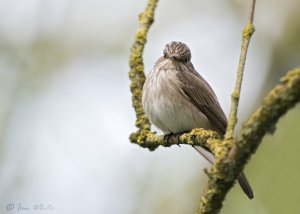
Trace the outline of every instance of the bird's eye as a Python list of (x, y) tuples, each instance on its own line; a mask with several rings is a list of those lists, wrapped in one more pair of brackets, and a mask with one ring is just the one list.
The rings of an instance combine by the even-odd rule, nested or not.
[(188, 61), (187, 57), (186, 59), (185, 57), (184, 62), (187, 63)]
[(165, 52), (164, 54), (164, 58), (167, 58), (167, 54)]

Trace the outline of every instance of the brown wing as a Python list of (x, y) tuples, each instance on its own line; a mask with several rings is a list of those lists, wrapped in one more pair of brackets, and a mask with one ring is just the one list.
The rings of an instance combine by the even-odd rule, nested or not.
[(225, 115), (221, 107), (215, 94), (212, 89), (206, 81), (202, 78), (200, 74), (193, 70), (192, 72), (188, 71), (182, 71), (177, 73), (177, 76), (181, 83), (181, 90), (184, 95), (209, 119), (215, 130), (224, 135), (226, 131), (227, 125), (227, 120)]

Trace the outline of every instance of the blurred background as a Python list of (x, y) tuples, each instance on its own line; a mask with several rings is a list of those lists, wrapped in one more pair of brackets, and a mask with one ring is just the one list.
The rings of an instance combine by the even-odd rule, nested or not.
[[(131, 103), (131, 95), (129, 90), (128, 67), (129, 51), (138, 27), (137, 16), (146, 6), (146, 0), (115, 1), (77, 0), (0, 0), (0, 213), (71, 213), (131, 213), (135, 214), (194, 213), (207, 180), (202, 169), (210, 167), (207, 162), (188, 146), (164, 148), (151, 152), (129, 142), (128, 137), (131, 132), (137, 130), (134, 126), (135, 116)], [(234, 86), (241, 41), (241, 33), (247, 17), (248, 1), (161, 0), (158, 5), (155, 22), (150, 31), (144, 54), (145, 72), (149, 73), (156, 59), (161, 56), (165, 44), (173, 40), (185, 42), (191, 48), (194, 67), (211, 83), (227, 115), (230, 107), (230, 94)], [(252, 213), (263, 214), (300, 213), (300, 169), (299, 142), (300, 108), (299, 104), (281, 119), (274, 135), (265, 137), (264, 141), (245, 169), (253, 188), (255, 196), (254, 200), (249, 201), (236, 184), (227, 196), (222, 213)], [(259, 106), (262, 99), (286, 71), (300, 64), (300, 0), (266, 0), (257, 2), (255, 16), (256, 31), (250, 44), (240, 102), (238, 130), (243, 121)]]

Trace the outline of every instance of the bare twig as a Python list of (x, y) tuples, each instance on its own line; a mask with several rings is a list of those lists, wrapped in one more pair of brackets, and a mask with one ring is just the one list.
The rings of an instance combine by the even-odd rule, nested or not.
[(255, 6), (256, 0), (251, 0), (250, 4), (249, 13), (248, 23), (252, 23), (251, 24), (253, 23), (254, 15)]

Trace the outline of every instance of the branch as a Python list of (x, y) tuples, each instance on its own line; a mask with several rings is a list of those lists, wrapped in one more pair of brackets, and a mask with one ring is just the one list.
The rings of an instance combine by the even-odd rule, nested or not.
[(252, 154), (254, 154), (261, 142), (263, 137), (268, 133), (273, 133), (275, 129), (275, 125), (282, 116), (297, 103), (300, 102), (300, 66), (288, 72), (284, 77), (283, 77), (278, 85), (272, 90), (269, 93), (264, 100), (262, 106), (248, 119), (234, 143), (234, 145), (231, 149), (227, 147), (225, 143), (222, 152), (218, 154), (216, 163), (208, 173), (210, 178), (206, 187), (200, 203), (199, 213), (219, 213), (226, 194), (233, 185), (236, 177), (242, 171), (244, 166)]
[(129, 79), (130, 77), (131, 83), (130, 87), (132, 94), (132, 101), (136, 114), (136, 126), (140, 129), (150, 130), (150, 123), (143, 110), (141, 102), (142, 92), (143, 85), (145, 81), (144, 67), (142, 55), (146, 41), (146, 37), (149, 30), (154, 20), (154, 14), (155, 10), (158, 0), (148, 0), (147, 5), (144, 11), (140, 14), (139, 18), (140, 26), (136, 34), (135, 40), (133, 44), (131, 50), (129, 63), (130, 65)]
[(172, 134), (164, 136), (159, 136), (152, 132), (148, 130), (141, 130), (130, 135), (130, 141), (144, 148), (148, 148), (149, 150), (154, 151), (157, 147), (161, 146), (165, 147), (169, 147), (173, 145), (178, 145), (185, 144), (193, 146), (200, 146), (214, 153), (218, 151), (221, 139), (221, 138), (215, 131), (207, 130), (201, 128), (197, 128), (187, 133)]
[(262, 138), (269, 133), (271, 134), (275, 132), (276, 124), (281, 117), (289, 110), (295, 106), (296, 104), (300, 102), (300, 67), (298, 67), (288, 72), (285, 76), (280, 79), (280, 83), (272, 90), (269, 93), (264, 99), (261, 107), (253, 113), (253, 114), (245, 123), (240, 133), (237, 138), (237, 142), (235, 146), (231, 149), (230, 154), (228, 158), (235, 159), (237, 163), (235, 168), (240, 169), (246, 163), (249, 158), (251, 154), (255, 153), (256, 150), (261, 142)]
[(158, 0), (148, 0), (147, 7), (140, 16), (140, 27), (138, 31), (130, 53), (130, 70), (129, 75), (131, 82), (132, 101), (136, 114), (136, 124), (138, 131), (130, 134), (130, 141), (151, 150), (155, 150), (159, 146), (163, 146), (168, 147), (173, 145), (188, 144), (193, 146), (198, 145), (210, 150), (216, 156), (216, 163), (208, 173), (209, 180), (200, 202), (200, 207), (197, 212), (202, 213), (219, 213), (226, 194), (233, 185), (236, 177), (242, 170), (247, 161), (256, 150), (262, 139), (268, 132), (272, 132), (279, 118), (297, 103), (300, 101), (300, 67), (296, 68), (288, 73), (281, 80), (280, 84), (274, 88), (264, 100), (263, 104), (248, 120), (243, 127), (239, 136), (234, 140), (233, 133), (236, 122), (236, 116), (246, 55), (251, 36), (254, 31), (253, 23), (253, 19), (255, 0), (251, 0), (250, 14), (247, 26), (243, 29), (243, 36), (240, 60), (238, 71), (238, 76), (236, 86), (232, 96), (232, 106), (227, 134), (227, 138), (224, 140), (215, 132), (202, 129), (194, 129), (188, 133), (159, 136), (150, 131), (150, 123), (145, 114), (142, 107), (141, 100), (142, 90), (145, 79), (142, 55), (146, 40), (147, 33), (154, 19), (154, 13)]
[(234, 128), (237, 122), (237, 113), (239, 101), (242, 82), (245, 64), (247, 52), (251, 37), (254, 32), (253, 20), (255, 7), (255, 0), (251, 0), (250, 5), (248, 22), (243, 31), (242, 36), (242, 41), (240, 57), (237, 74), (237, 77), (235, 87), (233, 92), (231, 96), (231, 108), (229, 117), (228, 124), (225, 136), (225, 139), (228, 140), (233, 138)]
[(222, 149), (220, 149), (218, 153), (214, 153), (216, 158), (216, 162), (208, 173), (209, 177), (210, 178), (206, 187), (203, 195), (200, 201), (200, 206), (196, 213), (218, 213), (222, 206), (223, 201), (227, 193), (234, 183), (235, 179), (239, 173), (242, 169), (244, 165), (241, 164), (240, 171), (234, 171), (235, 167), (234, 166), (230, 167), (225, 164), (232, 162), (236, 163), (239, 161), (232, 159), (228, 159), (228, 157), (231, 157), (231, 148), (234, 148), (238, 145), (233, 137), (234, 133), (234, 129), (236, 125), (237, 121), (237, 113), (240, 96), (241, 89), (247, 53), (251, 37), (253, 35), (254, 31), (253, 21), (255, 8), (255, 4), (256, 0), (250, 0), (249, 15), (247, 23), (242, 33), (242, 41), (240, 57), (238, 66), (236, 83), (233, 91), (231, 95), (231, 106), (229, 118), (226, 132), (224, 141), (222, 141)]

